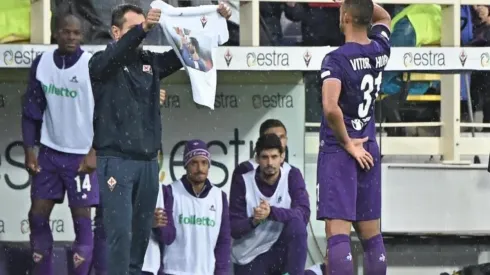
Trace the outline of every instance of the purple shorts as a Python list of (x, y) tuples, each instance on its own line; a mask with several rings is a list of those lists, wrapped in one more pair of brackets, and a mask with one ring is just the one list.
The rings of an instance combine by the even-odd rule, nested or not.
[(318, 156), (317, 171), (317, 220), (334, 219), (338, 219), (350, 221), (366, 221), (379, 219), (381, 215), (381, 164), (379, 146), (374, 142), (364, 144), (364, 148), (374, 157), (374, 167), (367, 171), (362, 169), (354, 158), (349, 155), (345, 150), (341, 149), (335, 152), (320, 152)]
[(42, 146), (39, 151), (38, 163), (41, 168), (40, 173), (32, 177), (31, 195), (31, 199), (37, 199), (52, 200), (58, 203), (63, 203), (66, 191), (68, 199), (69, 207), (90, 207), (98, 205), (99, 201), (99, 187), (96, 173), (89, 174), (82, 174), (78, 173), (79, 166), (85, 155), (64, 153)]

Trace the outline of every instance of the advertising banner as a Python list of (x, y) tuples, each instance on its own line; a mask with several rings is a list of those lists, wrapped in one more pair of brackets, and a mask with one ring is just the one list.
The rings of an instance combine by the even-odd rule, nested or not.
[[(217, 55), (216, 66), (218, 70), (276, 71), (315, 71), (319, 70), (323, 59), (326, 54), (336, 49), (335, 47), (219, 47)], [(386, 68), (389, 71), (457, 71), (490, 70), (490, 48), (484, 47), (463, 48), (459, 47), (423, 47), (419, 48), (395, 47), (391, 49), (391, 57)], [(49, 49), (56, 47), (55, 45), (4, 44), (0, 46), (0, 68), (28, 68), (36, 56)], [(103, 50), (106, 46), (96, 45), (86, 45), (81, 48), (89, 52), (95, 52)], [(163, 46), (147, 46), (143, 48), (156, 52), (164, 52), (172, 49), (171, 47)]]
[[(289, 141), (288, 158), (290, 163), (303, 171), (304, 161), (304, 85), (222, 85), (218, 85), (214, 112), (204, 107), (198, 107), (193, 103), (190, 85), (171, 85), (164, 87), (167, 91), (167, 99), (162, 109), (164, 164), (166, 177), (164, 183), (169, 183), (185, 174), (182, 161), (184, 147), (186, 140), (201, 139), (207, 142), (212, 156), (212, 165), (209, 177), (212, 182), (228, 193), (233, 170), (239, 163), (252, 157), (254, 145), (259, 135), (260, 123), (269, 118), (276, 118), (282, 120), (287, 128)], [(0, 211), (0, 241), (28, 241), (29, 227), (27, 216), (30, 206), (30, 183), (28, 174), (24, 168), (24, 157), (21, 138), (21, 95), (25, 86), (18, 84), (13, 85), (3, 84), (0, 89), (4, 103), (0, 110), (0, 124), (3, 130), (0, 140), (0, 200), (2, 204)], [(50, 224), (56, 241), (72, 241), (74, 237), (71, 215), (66, 200), (64, 204), (56, 206), (51, 216)]]

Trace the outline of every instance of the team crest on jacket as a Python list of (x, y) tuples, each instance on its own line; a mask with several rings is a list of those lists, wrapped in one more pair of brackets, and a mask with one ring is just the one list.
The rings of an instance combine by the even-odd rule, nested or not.
[(110, 177), (108, 181), (107, 182), (109, 188), (111, 192), (113, 191), (117, 183), (117, 181), (113, 178), (115, 177)]
[(152, 75), (153, 74), (152, 70), (151, 65), (143, 65), (142, 71)]

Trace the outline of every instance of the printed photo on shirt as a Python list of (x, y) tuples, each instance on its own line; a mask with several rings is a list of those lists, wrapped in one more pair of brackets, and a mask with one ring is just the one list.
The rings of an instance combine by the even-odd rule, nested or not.
[(179, 27), (173, 27), (173, 31), (170, 31), (175, 44), (179, 49), (184, 63), (187, 68), (190, 68), (204, 72), (211, 70), (213, 66), (211, 51), (211, 47), (212, 43), (211, 39), (205, 36), (196, 35), (192, 35), (191, 30)]

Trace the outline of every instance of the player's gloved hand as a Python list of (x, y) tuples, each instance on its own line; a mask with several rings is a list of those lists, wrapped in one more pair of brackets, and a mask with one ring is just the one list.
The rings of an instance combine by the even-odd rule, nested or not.
[(146, 17), (146, 19), (144, 23), (143, 24), (143, 28), (147, 33), (154, 25), (158, 24), (161, 16), (161, 11), (158, 9), (152, 9), (154, 8), (150, 9)]
[(41, 167), (38, 164), (37, 157), (35, 153), (33, 148), (28, 148), (27, 150), (26, 148), (25, 159), (25, 167), (29, 174), (34, 175), (40, 172), (41, 171)]
[(78, 171), (80, 173), (90, 174), (91, 173), (95, 171), (96, 167), (96, 157), (95, 150), (91, 149), (87, 155), (84, 158), (80, 164)]
[(228, 19), (230, 18), (232, 13), (230, 8), (229, 5), (225, 4), (224, 2), (220, 2), (218, 7), (218, 11), (220, 15), (226, 19)]
[(373, 158), (370, 153), (365, 150), (363, 146), (364, 143), (368, 141), (367, 137), (360, 139), (351, 139), (349, 143), (347, 143), (344, 147), (347, 152), (357, 161), (362, 169), (364, 169), (368, 170), (372, 167), (374, 166), (374, 162)]
[(168, 220), (165, 211), (161, 208), (156, 208), (154, 213), (154, 217), (153, 228), (161, 227), (165, 227), (168, 223)]

